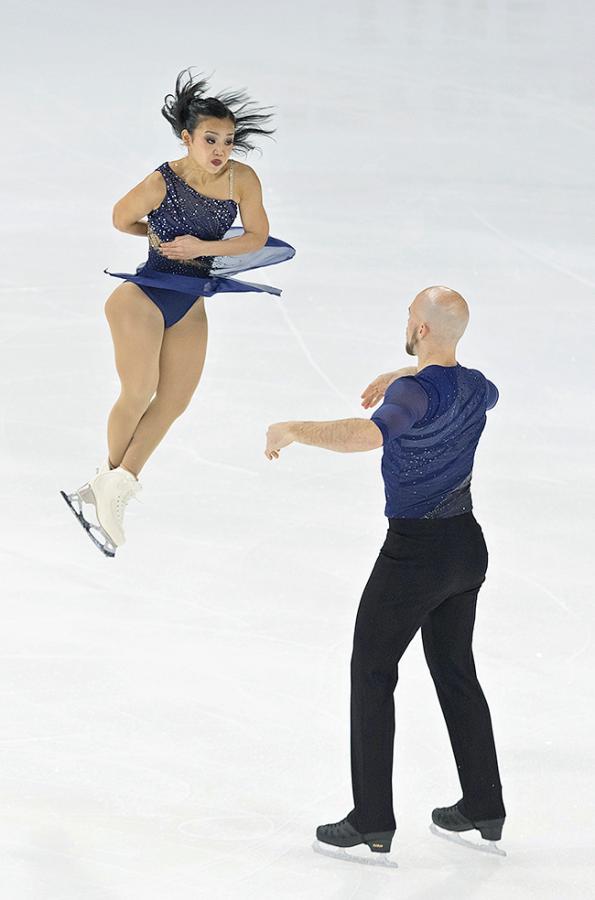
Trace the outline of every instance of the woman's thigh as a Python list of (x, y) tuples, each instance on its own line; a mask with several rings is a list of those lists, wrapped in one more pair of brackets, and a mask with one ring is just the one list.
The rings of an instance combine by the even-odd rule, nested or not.
[(136, 393), (148, 394), (150, 400), (156, 389), (159, 377), (159, 361), (165, 328), (162, 313), (140, 288), (129, 282), (125, 282), (112, 293), (104, 306), (114, 344), (116, 368), (124, 390)]
[(180, 321), (166, 330), (161, 347), (159, 379), (157, 390), (157, 397), (171, 404), (173, 412), (181, 412), (189, 402), (200, 380), (206, 356), (208, 336), (208, 323), (204, 303), (204, 298), (200, 297)]

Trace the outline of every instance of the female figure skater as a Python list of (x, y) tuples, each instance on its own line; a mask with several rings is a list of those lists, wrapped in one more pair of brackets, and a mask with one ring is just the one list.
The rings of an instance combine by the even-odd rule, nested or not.
[[(272, 116), (256, 109), (243, 92), (229, 92), (206, 98), (207, 82), (186, 69), (177, 76), (175, 95), (167, 95), (161, 112), (188, 150), (185, 158), (163, 163), (114, 205), (113, 222), (118, 231), (149, 237), (148, 259), (133, 274), (105, 272), (124, 281), (107, 300), (105, 309), (113, 340), (121, 391), (108, 419), (108, 457), (88, 483), (72, 493), (62, 495), (95, 544), (107, 556), (114, 556), (117, 547), (124, 543), (123, 517), (127, 501), (140, 492), (139, 472), (177, 417), (185, 410), (200, 380), (206, 353), (208, 327), (203, 297), (225, 292), (264, 292), (280, 295), (279, 288), (236, 280), (230, 274), (278, 263), (295, 256), (294, 247), (269, 235), (269, 223), (262, 203), (261, 182), (252, 168), (231, 158), (231, 152), (252, 150), (251, 135), (272, 135), (264, 126)], [(95, 508), (97, 525), (85, 517), (83, 503)], [(243, 228), (231, 228), (239, 209)]]

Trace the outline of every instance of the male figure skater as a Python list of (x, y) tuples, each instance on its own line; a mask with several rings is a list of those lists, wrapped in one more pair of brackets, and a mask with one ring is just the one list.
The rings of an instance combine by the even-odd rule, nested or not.
[(278, 458), (281, 449), (295, 441), (340, 452), (372, 450), (383, 446), (382, 467), (389, 524), (386, 538), (363, 593), (356, 618), (351, 665), (351, 762), (354, 808), (342, 821), (317, 827), (317, 840), (339, 847), (367, 844), (373, 852), (389, 853), (396, 826), (392, 798), (394, 703), (399, 661), (420, 626), (425, 654), (447, 725), (463, 796), (454, 806), (432, 810), (433, 823), (451, 832), (477, 829), (490, 841), (500, 840), (505, 813), (489, 709), (475, 672), (472, 642), (477, 597), (487, 569), (488, 555), (483, 533), (472, 512), (470, 485), (475, 450), (486, 422), (486, 411), (497, 403), (498, 390), (480, 371), (460, 366), (454, 354), (469, 319), (468, 304), (458, 292), (445, 287), (429, 287), (417, 295), (410, 306), (406, 334), (406, 353), (417, 357), (418, 366), (379, 376), (362, 394), (364, 407), (374, 406), (383, 395), (384, 401), (371, 417), (321, 422), (288, 421), (271, 425), (267, 432), (266, 458)]

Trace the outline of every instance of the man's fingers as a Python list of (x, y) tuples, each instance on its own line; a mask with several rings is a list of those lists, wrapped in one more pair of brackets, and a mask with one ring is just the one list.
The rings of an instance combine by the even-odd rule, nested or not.
[(362, 405), (365, 409), (375, 405), (381, 399), (383, 395), (377, 392), (376, 393), (365, 396)]
[(364, 397), (369, 394), (372, 395), (377, 395), (380, 387), (378, 380), (376, 379), (366, 387), (360, 396)]

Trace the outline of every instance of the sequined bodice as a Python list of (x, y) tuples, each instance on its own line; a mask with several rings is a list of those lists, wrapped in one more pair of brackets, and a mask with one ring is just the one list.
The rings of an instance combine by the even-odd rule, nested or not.
[(176, 261), (168, 259), (159, 252), (158, 248), (161, 241), (170, 241), (179, 236), (189, 234), (204, 240), (213, 241), (221, 240), (233, 223), (237, 214), (237, 203), (231, 199), (219, 199), (208, 197), (195, 190), (171, 169), (167, 161), (156, 169), (162, 174), (166, 185), (166, 194), (160, 206), (148, 214), (149, 255), (145, 268), (178, 274), (194, 276), (209, 274), (215, 257), (198, 257), (194, 260)]

